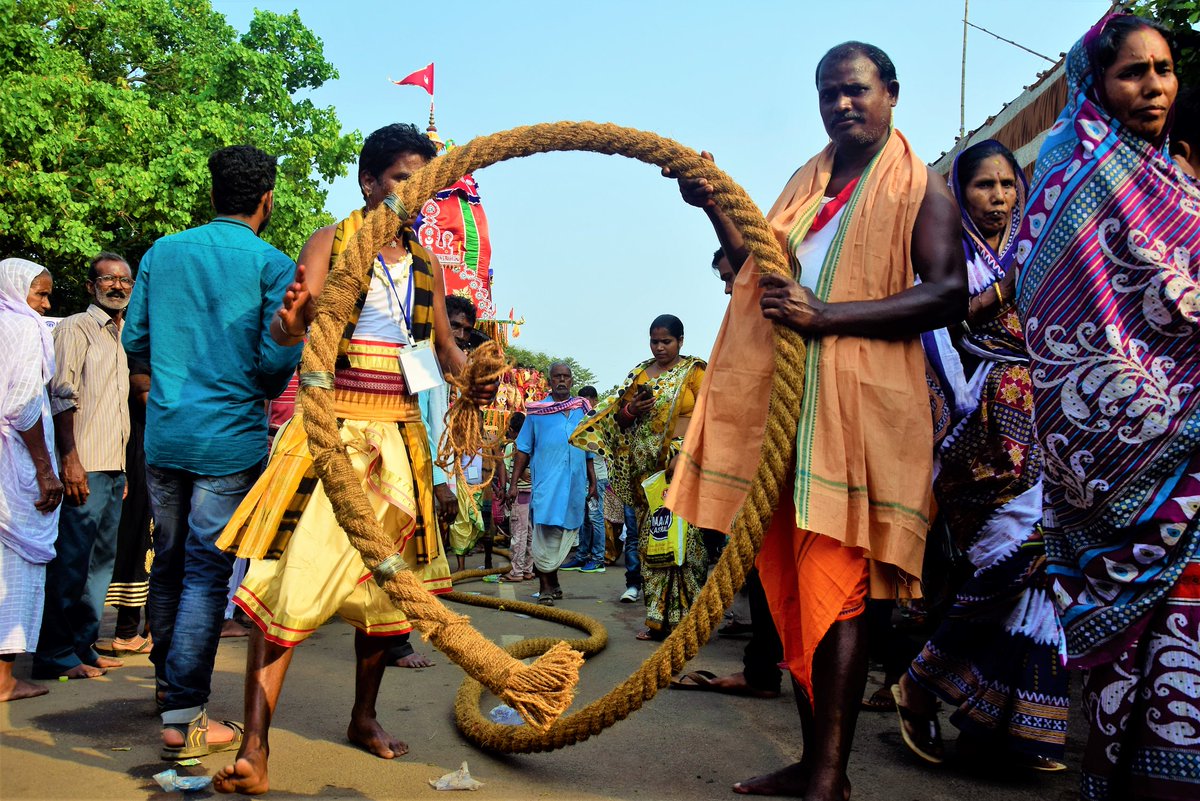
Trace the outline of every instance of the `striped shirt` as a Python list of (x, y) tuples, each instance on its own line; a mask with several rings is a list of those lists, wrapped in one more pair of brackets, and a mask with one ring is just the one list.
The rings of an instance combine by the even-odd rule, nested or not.
[(49, 384), (51, 413), (57, 415), (66, 410), (75, 409), (74, 432), (77, 452), (85, 471), (124, 471), (126, 447), (130, 434), (129, 406), (129, 370), (126, 355), (121, 345), (119, 325), (98, 305), (91, 304), (85, 312), (66, 317), (53, 330), (55, 349), (55, 373)]

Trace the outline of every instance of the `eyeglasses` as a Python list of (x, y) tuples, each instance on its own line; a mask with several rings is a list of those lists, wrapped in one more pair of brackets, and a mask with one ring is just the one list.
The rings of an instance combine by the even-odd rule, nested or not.
[(131, 288), (134, 284), (134, 279), (131, 277), (107, 275), (102, 275), (95, 278), (95, 283), (101, 286), (111, 286), (119, 283), (122, 287)]

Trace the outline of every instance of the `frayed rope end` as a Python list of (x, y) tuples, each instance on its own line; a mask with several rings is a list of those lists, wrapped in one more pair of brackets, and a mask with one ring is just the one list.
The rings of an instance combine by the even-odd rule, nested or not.
[(546, 730), (571, 706), (579, 677), (579, 671), (584, 661), (583, 655), (569, 646), (566, 642), (559, 642), (530, 665), (525, 665), (509, 674), (505, 683), (505, 689), (500, 695), (501, 700), (514, 709), (527, 724), (542, 731)]

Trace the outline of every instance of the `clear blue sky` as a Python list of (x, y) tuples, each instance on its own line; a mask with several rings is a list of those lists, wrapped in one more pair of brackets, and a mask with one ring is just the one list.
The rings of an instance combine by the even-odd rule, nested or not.
[[(714, 153), (718, 163), (765, 209), (772, 203), (788, 176), (827, 142), (817, 113), (813, 73), (820, 54), (841, 41), (859, 39), (880, 46), (893, 58), (902, 87), (895, 120), (928, 162), (952, 145), (958, 130), (963, 4), (961, 0), (812, 2), (549, 2), (349, 3), (324, 0), (216, 0), (213, 5), (243, 32), (255, 7), (284, 12), (298, 9), (305, 24), (320, 36), (341, 77), (312, 94), (313, 102), (335, 107), (344, 127), (366, 133), (394, 121), (427, 125), (428, 96), (417, 87), (396, 87), (387, 82), (435, 61), (438, 129), (458, 142), (520, 125), (563, 120), (597, 120), (648, 130)], [(516, 344), (577, 359), (598, 374), (601, 391), (619, 381), (634, 364), (649, 356), (647, 326), (658, 313), (674, 313), (686, 323), (685, 352), (708, 356), (726, 303), (719, 282), (708, 269), (716, 241), (702, 212), (682, 204), (675, 187), (650, 166), (622, 158), (573, 153), (544, 155), (499, 164), (476, 174), (491, 226), (497, 308), (515, 308), (528, 322)], [(970, 21), (1051, 57), (1067, 49), (1109, 6), (1108, 0), (973, 0)], [(1048, 63), (972, 29), (968, 38), (966, 129), (980, 124), (1049, 67)], [(341, 217), (361, 202), (353, 174), (332, 184), (327, 210)]]

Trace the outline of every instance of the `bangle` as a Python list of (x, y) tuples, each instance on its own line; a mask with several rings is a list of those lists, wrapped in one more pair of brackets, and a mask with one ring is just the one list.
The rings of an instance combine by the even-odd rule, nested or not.
[(282, 318), (278, 317), (273, 318), (278, 324), (279, 329), (284, 336), (293, 339), (303, 339), (308, 331), (306, 331), (298, 335), (294, 334), (287, 330), (283, 322)]
[(997, 280), (993, 285), (996, 294), (998, 305), (1003, 306), (1003, 297), (1000, 288), (1000, 282)]

